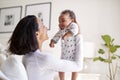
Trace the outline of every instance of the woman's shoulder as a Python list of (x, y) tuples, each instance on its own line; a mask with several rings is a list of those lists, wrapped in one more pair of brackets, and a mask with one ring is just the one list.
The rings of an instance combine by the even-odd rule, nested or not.
[(53, 55), (48, 52), (41, 51), (37, 50), (38, 51), (33, 52), (30, 54), (26, 54), (23, 59), (23, 61), (27, 61), (27, 62), (36, 60), (37, 62), (44, 63), (50, 63), (52, 59), (53, 62), (54, 58)]
[(38, 51), (35, 53), (37, 57), (45, 60), (49, 60), (48, 61), (56, 57), (49, 52), (43, 51)]
[(46, 52), (40, 51), (39, 49), (33, 52), (27, 53), (25, 56), (24, 54), (24, 58), (29, 58), (36, 57), (42, 59), (40, 58), (44, 58), (44, 59), (49, 56), (50, 56), (48, 52)]

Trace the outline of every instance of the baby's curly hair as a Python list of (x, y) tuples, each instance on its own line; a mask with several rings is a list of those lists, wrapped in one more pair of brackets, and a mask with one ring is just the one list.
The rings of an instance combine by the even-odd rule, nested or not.
[(71, 10), (65, 10), (60, 13), (62, 14), (70, 14), (68, 15), (72, 18), (70, 19), (74, 19), (74, 22), (76, 22), (76, 17), (75, 13)]

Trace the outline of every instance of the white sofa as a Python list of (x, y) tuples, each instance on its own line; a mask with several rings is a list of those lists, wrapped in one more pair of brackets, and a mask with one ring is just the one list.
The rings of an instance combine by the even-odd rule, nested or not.
[(3, 45), (0, 43), (0, 80), (28, 80), (27, 74), (23, 64), (22, 63), (22, 56), (14, 55), (8, 55), (7, 51), (6, 50), (7, 47)]
[(2, 55), (4, 54), (0, 54), (0, 58), (3, 62), (0, 63), (1, 67), (0, 65), (0, 80), (28, 80), (27, 74), (25, 69), (22, 63), (22, 56), (14, 55), (10, 55), (6, 60), (5, 56)]

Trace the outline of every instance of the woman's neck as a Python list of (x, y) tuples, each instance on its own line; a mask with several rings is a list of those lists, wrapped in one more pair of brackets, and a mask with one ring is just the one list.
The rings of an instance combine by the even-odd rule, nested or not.
[(39, 42), (39, 50), (42, 51), (42, 42)]

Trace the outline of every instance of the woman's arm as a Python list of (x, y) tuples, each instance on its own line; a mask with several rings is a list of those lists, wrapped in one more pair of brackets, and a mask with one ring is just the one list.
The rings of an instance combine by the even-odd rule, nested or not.
[(48, 69), (54, 70), (55, 71), (68, 72), (76, 72), (77, 70), (77, 72), (81, 70), (82, 70), (82, 66), (84, 66), (77, 61), (71, 61), (59, 59), (53, 56), (49, 55), (47, 58), (47, 65)]

